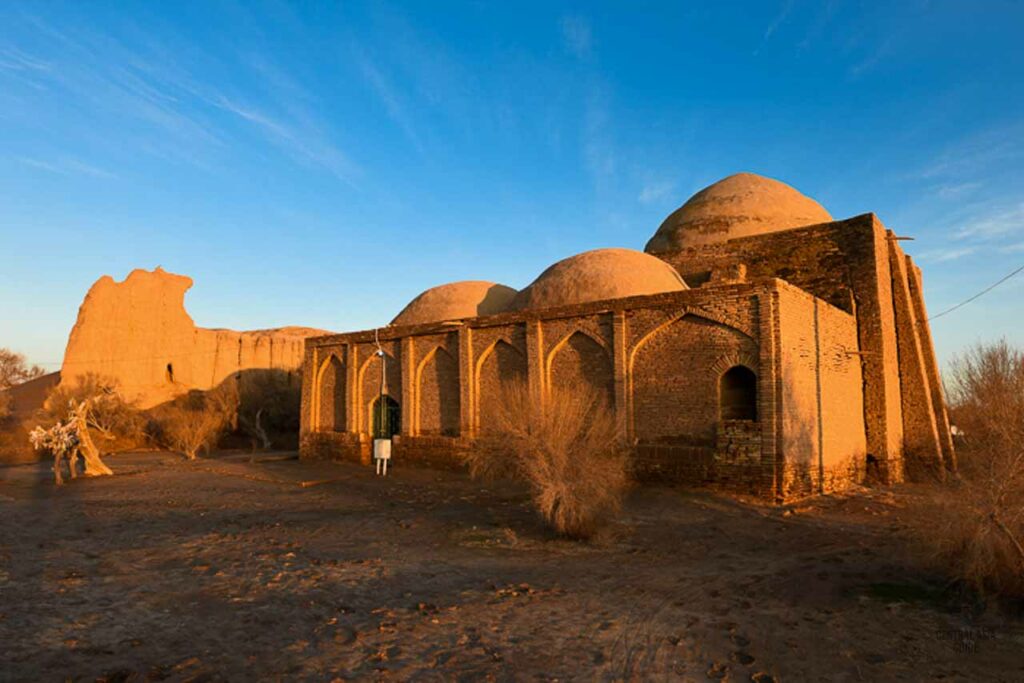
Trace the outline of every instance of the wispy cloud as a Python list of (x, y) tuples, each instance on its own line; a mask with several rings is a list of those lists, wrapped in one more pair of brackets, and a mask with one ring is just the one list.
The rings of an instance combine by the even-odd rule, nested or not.
[(644, 204), (650, 204), (661, 200), (671, 195), (676, 190), (676, 182), (668, 180), (661, 180), (657, 181), (652, 181), (644, 184), (638, 197), (639, 201)]
[(847, 74), (853, 79), (857, 79), (877, 66), (894, 52), (894, 41), (891, 36), (884, 39), (873, 48), (868, 55), (850, 67)]
[(593, 53), (593, 36), (590, 22), (586, 18), (576, 15), (563, 17), (560, 22), (561, 34), (564, 48), (578, 59), (589, 59)]
[(773, 18), (769, 23), (765, 30), (760, 43), (754, 52), (756, 56), (790, 14), (793, 7), (793, 0), (785, 0), (782, 5), (779, 12)]
[(978, 248), (974, 246), (968, 246), (966, 247), (938, 249), (923, 252), (919, 255), (919, 259), (923, 262), (939, 263), (957, 260), (977, 252)]
[(6, 46), (0, 50), (0, 69), (11, 71), (20, 71), (41, 72), (49, 71), (51, 67), (48, 63), (32, 56), (12, 46)]
[[(199, 47), (192, 47), (184, 58), (172, 43), (160, 42), (148, 32), (123, 29), (117, 34), (81, 26), (58, 29), (38, 18), (29, 18), (28, 25), (46, 39), (57, 56), (43, 60), (12, 48), (0, 52), (0, 77), (13, 66), (32, 71), (34, 79), (80, 110), (80, 122), (116, 121), (121, 144), (167, 160), (190, 163), (209, 170), (211, 161), (244, 144), (236, 124), (222, 115), (227, 112), (251, 125), (270, 143), (299, 163), (314, 165), (349, 183), (359, 175), (359, 168), (334, 142), (327, 126), (317, 120), (312, 98), (302, 97), (286, 73), (269, 62), (246, 62), (244, 52), (234, 62), (230, 57), (216, 59)], [(235, 94), (234, 81), (217, 82), (207, 75), (229, 70), (253, 71), (259, 87), (244, 97)], [(73, 171), (73, 164), (42, 161), (66, 172)], [(85, 167), (76, 172), (89, 173)]]
[(583, 132), (583, 156), (585, 165), (589, 173), (599, 182), (605, 181), (616, 172), (616, 155), (611, 137), (611, 119), (606, 95), (602, 89), (595, 87), (588, 97), (584, 113)]
[(1007, 125), (996, 126), (974, 133), (949, 145), (933, 160), (918, 171), (917, 177), (924, 179), (947, 178), (960, 182), (978, 175), (989, 173), (999, 165), (1024, 159), (1024, 124), (1015, 122)]
[(943, 185), (939, 187), (935, 193), (942, 199), (960, 199), (969, 194), (982, 187), (983, 183), (975, 181)]
[(419, 152), (423, 153), (423, 146), (412, 122), (412, 118), (389, 81), (378, 66), (371, 60), (361, 48), (356, 47), (355, 52), (358, 65), (363, 76), (383, 104), (390, 119), (399, 126)]
[(990, 240), (1016, 234), (1024, 234), (1024, 202), (1014, 207), (970, 218), (955, 233), (956, 239), (965, 239), (970, 238), (982, 240)]
[(48, 172), (63, 175), (84, 175), (96, 178), (107, 179), (116, 178), (116, 174), (72, 158), (63, 158), (53, 161), (46, 161), (38, 159), (25, 157), (15, 157), (16, 161), (24, 165)]
[(281, 121), (250, 105), (239, 104), (220, 94), (216, 99), (217, 106), (249, 122), (265, 132), (272, 141), (297, 160), (314, 164), (329, 170), (339, 179), (350, 183), (359, 170), (355, 164), (335, 147), (317, 136), (311, 137), (310, 132)]

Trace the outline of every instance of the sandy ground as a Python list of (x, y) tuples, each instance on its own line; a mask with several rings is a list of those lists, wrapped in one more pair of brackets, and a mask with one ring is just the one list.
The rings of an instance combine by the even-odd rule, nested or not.
[(233, 455), (187, 463), (170, 454), (128, 454), (107, 459), (119, 476), (77, 481), (57, 491), (43, 465), (0, 468), (0, 680), (421, 680), (702, 680), (761, 681), (1024, 680), (1024, 630), (1021, 623), (974, 610), (943, 593), (909, 561), (902, 507), (913, 490), (869, 492), (788, 509), (749, 505), (711, 494), (664, 488), (638, 489), (619, 520), (597, 544), (584, 545), (551, 538), (531, 513), (523, 491), (509, 486), (483, 486), (459, 474), (401, 467), (385, 480), (358, 466)]

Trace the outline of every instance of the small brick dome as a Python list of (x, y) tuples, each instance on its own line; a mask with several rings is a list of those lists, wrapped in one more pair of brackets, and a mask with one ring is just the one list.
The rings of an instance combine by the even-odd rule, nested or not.
[(688, 288), (676, 270), (664, 261), (639, 251), (620, 248), (606, 248), (581, 253), (558, 262), (547, 269), (515, 297), (509, 306), (509, 310), (541, 309), (604, 300), (684, 290)]
[(490, 315), (504, 311), (509, 303), (517, 293), (515, 289), (488, 281), (461, 281), (442, 285), (426, 290), (411, 301), (392, 321), (391, 325), (410, 325)]
[(695, 194), (681, 207), (668, 216), (646, 246), (645, 251), (654, 254), (674, 251), (686, 248), (723, 242), (735, 238), (761, 234), (832, 221), (831, 215), (818, 203), (785, 183), (752, 173), (738, 173), (719, 181)]

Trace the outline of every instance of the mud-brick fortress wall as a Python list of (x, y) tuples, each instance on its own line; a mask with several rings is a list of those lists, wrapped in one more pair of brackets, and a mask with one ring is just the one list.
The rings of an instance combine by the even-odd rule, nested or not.
[[(528, 389), (536, 405), (543, 407), (554, 386), (606, 399), (614, 409), (622, 434), (634, 448), (635, 473), (641, 478), (717, 484), (775, 499), (820, 489), (818, 469), (807, 472), (800, 484), (783, 489), (787, 473), (801, 468), (784, 463), (804, 445), (789, 433), (790, 425), (819, 425), (824, 436), (812, 438), (811, 450), (798, 456), (817, 463), (821, 453), (830, 474), (845, 463), (864, 460), (864, 425), (832, 407), (784, 394), (785, 373), (842, 401), (860, 385), (854, 317), (774, 278), (686, 291), (461, 320), (452, 323), (411, 326), (313, 338), (306, 341), (302, 409), (302, 456), (367, 461), (370, 455), (373, 406), (381, 388), (378, 343), (386, 355), (387, 393), (401, 405), (401, 429), (392, 446), (396, 461), (414, 460), (436, 464), (456, 464), (460, 450), (471, 446), (474, 438), (495, 424), (503, 383), (519, 381)], [(722, 420), (720, 386), (723, 373), (740, 364), (756, 374), (757, 420)], [(790, 324), (806, 327), (818, 311), (830, 330), (807, 340), (803, 353), (822, 354), (800, 367), (789, 368), (783, 350)], [(839, 484), (832, 474), (827, 487)]]
[(273, 373), (298, 382), (306, 337), (324, 334), (324, 330), (296, 327), (241, 332), (197, 327), (185, 309), (184, 297), (193, 282), (190, 278), (157, 269), (153, 271), (135, 270), (119, 283), (109, 276), (102, 277), (92, 286), (80, 307), (76, 323), (70, 334), (60, 376), (61, 383), (72, 384), (88, 374), (114, 380), (122, 394), (141, 408), (152, 407), (193, 389), (208, 390), (226, 381)]
[(877, 463), (879, 476), (890, 482), (903, 479), (905, 466), (943, 470), (954, 467), (954, 456), (936, 362), (922, 296), (920, 272), (900, 248), (895, 238), (872, 213), (851, 219), (754, 236), (655, 255), (672, 264), (692, 288), (710, 282), (742, 265), (750, 277), (778, 277), (856, 317), (858, 345), (863, 371), (863, 400), (868, 452)]

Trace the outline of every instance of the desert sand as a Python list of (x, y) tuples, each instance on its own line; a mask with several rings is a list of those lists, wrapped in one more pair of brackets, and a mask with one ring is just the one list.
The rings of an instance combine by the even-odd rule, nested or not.
[(755, 681), (1024, 680), (1024, 627), (992, 609), (982, 610), (910, 560), (905, 505), (916, 493), (912, 486), (827, 497), (803, 505), (774, 507), (676, 488), (637, 488), (620, 516), (596, 543), (582, 544), (553, 538), (539, 523), (517, 485), (483, 485), (457, 473), (396, 466), (385, 480), (356, 465), (302, 462), (285, 455), (227, 454), (190, 463), (171, 453), (112, 455), (107, 460), (118, 476), (76, 481), (57, 491), (43, 464), (0, 468), (0, 680), (204, 681), (227, 680), (706, 680)]

